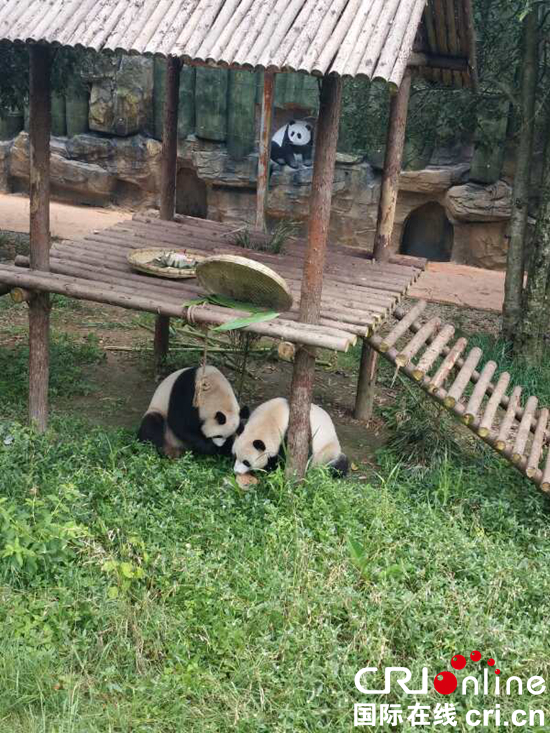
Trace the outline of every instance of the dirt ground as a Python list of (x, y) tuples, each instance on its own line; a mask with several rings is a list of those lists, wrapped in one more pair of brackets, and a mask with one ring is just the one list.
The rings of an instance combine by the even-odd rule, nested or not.
[[(69, 400), (57, 399), (53, 409), (66, 413), (84, 415), (94, 424), (136, 429), (156, 386), (152, 360), (152, 316), (94, 303), (70, 301), (52, 311), (52, 327), (81, 338), (93, 333), (105, 355), (100, 363), (86, 369), (86, 378), (95, 387), (90, 395)], [(501, 274), (453, 265), (434, 264), (420, 278), (411, 295), (431, 300), (428, 311), (452, 322), (463, 330), (497, 332), (503, 279)], [(386, 440), (383, 423), (376, 417), (367, 427), (352, 418), (357, 376), (358, 354), (339, 356), (328, 354), (321, 355), (316, 378), (314, 399), (328, 410), (334, 420), (343, 448), (360, 470), (370, 471), (375, 464), (374, 453)], [(255, 405), (267, 399), (289, 393), (292, 366), (272, 354), (249, 361), (241, 404)], [(0, 197), (0, 260), (11, 260), (16, 254), (28, 252), (27, 220), (29, 203), (22, 197)], [(129, 217), (129, 213), (56, 205), (52, 229), (54, 237), (81, 236), (94, 229), (104, 227)], [(12, 346), (16, 343), (26, 341), (27, 325), (26, 308), (22, 306), (0, 311), (0, 347)], [(201, 355), (200, 351), (189, 351), (189, 346), (197, 343), (177, 330), (171, 354), (170, 370), (197, 363)], [(380, 386), (377, 395), (378, 406), (394, 397), (391, 390)], [(225, 371), (235, 386), (238, 375), (226, 366)], [(6, 209), (10, 209), (9, 218), (5, 218)]]

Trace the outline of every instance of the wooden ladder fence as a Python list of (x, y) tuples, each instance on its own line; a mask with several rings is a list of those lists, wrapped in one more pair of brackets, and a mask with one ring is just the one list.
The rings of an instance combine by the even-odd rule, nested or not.
[(445, 408), (476, 435), (512, 464), (518, 470), (546, 493), (550, 493), (550, 451), (549, 408), (540, 408), (537, 396), (529, 396), (522, 407), (522, 387), (516, 386), (508, 393), (511, 379), (509, 373), (503, 371), (496, 382), (492, 381), (498, 365), (493, 361), (486, 362), (480, 372), (476, 368), (484, 356), (479, 346), (467, 350), (468, 342), (465, 337), (455, 338), (455, 327), (434, 316), (422, 324), (420, 318), (428, 303), (420, 300), (408, 313), (399, 307), (393, 312), (399, 323), (385, 336), (373, 335), (367, 339), (368, 344), (387, 360), (399, 368), (428, 395)]

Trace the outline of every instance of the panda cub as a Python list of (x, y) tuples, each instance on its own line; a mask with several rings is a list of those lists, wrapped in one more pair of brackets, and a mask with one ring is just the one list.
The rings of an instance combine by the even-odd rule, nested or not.
[[(235, 458), (234, 470), (236, 474), (244, 474), (256, 470), (273, 470), (284, 456), (284, 443), (289, 423), (289, 404), (287, 398), (275, 398), (262, 404), (253, 411), (244, 427), (234, 441), (232, 451)], [(343, 477), (347, 474), (349, 466), (348, 459), (342, 452), (333, 422), (327, 412), (317, 405), (312, 404), (310, 414), (311, 440), (310, 449), (312, 465), (327, 465), (335, 475)]]
[(312, 166), (313, 133), (313, 129), (311, 125), (303, 121), (296, 121), (292, 120), (279, 129), (272, 137), (270, 157), (273, 161), (282, 165), (288, 165), (296, 170), (299, 167), (296, 159), (296, 154), (301, 154), (304, 166)]
[(153, 443), (159, 451), (171, 458), (178, 458), (187, 449), (203, 455), (231, 454), (232, 439), (241, 423), (248, 415), (248, 407), (240, 410), (230, 383), (217, 368), (208, 365), (204, 367), (195, 367), (178, 370), (165, 378), (156, 390), (139, 427), (138, 440)]

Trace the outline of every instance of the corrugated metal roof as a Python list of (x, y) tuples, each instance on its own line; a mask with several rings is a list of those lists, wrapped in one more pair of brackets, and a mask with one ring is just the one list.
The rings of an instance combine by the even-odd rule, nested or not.
[[(106, 51), (181, 57), (187, 62), (276, 71), (299, 71), (321, 75), (333, 73), (343, 76), (359, 76), (382, 79), (397, 86), (401, 81), (420, 25), (427, 0), (0, 0), (0, 39), (16, 42), (41, 42)], [(462, 0), (446, 0), (447, 5), (462, 4)]]

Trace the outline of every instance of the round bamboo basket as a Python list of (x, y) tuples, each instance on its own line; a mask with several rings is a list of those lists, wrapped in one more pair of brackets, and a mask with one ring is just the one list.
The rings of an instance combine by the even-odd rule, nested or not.
[(237, 301), (249, 303), (281, 312), (290, 310), (293, 302), (292, 295), (284, 279), (269, 267), (244, 257), (231, 255), (218, 255), (206, 258), (197, 264), (196, 271), (199, 282), (208, 293), (222, 295), (232, 298)]
[(184, 279), (196, 277), (196, 268), (185, 269), (181, 269), (174, 267), (164, 267), (153, 262), (158, 257), (169, 254), (184, 254), (193, 260), (198, 260), (201, 256), (189, 250), (183, 251), (171, 248), (148, 247), (150, 248), (142, 248), (131, 251), (128, 255), (128, 261), (131, 267), (141, 272), (171, 279)]

